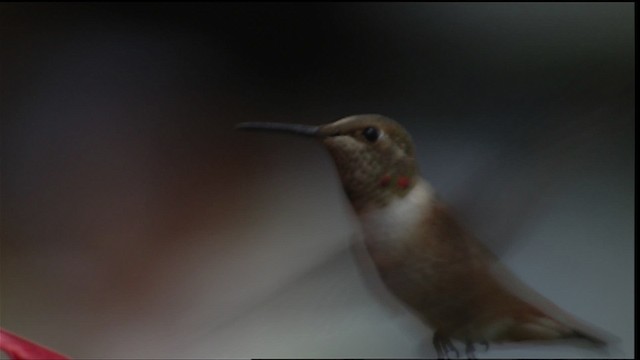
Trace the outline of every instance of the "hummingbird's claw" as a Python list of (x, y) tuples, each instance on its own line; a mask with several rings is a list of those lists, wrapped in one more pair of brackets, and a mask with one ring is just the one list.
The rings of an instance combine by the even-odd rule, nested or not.
[(458, 359), (459, 357), (459, 352), (450, 340), (438, 332), (436, 332), (433, 337), (433, 344), (436, 349), (437, 355), (439, 359), (449, 359), (449, 353), (451, 352), (455, 353), (455, 358)]
[(467, 359), (475, 359), (475, 348), (472, 342), (468, 342), (466, 345), (466, 349), (465, 350), (467, 357)]
[(481, 344), (485, 346), (485, 350), (483, 351), (487, 352), (488, 351), (490, 346), (489, 347), (489, 342), (485, 340), (486, 341), (481, 342)]
[[(467, 359), (475, 359), (475, 348), (472, 341), (467, 342), (467, 343), (465, 351), (467, 356)], [(485, 340), (478, 343), (484, 345), (485, 349), (484, 350), (485, 352), (489, 350), (489, 342)]]

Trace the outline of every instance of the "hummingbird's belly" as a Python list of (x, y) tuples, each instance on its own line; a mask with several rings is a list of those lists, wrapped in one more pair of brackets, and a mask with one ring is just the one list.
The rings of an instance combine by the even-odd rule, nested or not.
[(415, 312), (428, 325), (432, 328), (448, 334), (452, 337), (456, 337), (455, 333), (462, 331), (465, 337), (469, 337), (467, 327), (473, 323), (476, 316), (483, 312), (478, 308), (482, 305), (478, 298), (477, 285), (473, 280), (465, 263), (461, 263), (435, 252), (421, 251), (411, 246), (388, 248), (384, 250), (379, 246), (368, 246), (370, 254), (377, 269), (381, 279), (391, 293)]
[(381, 267), (377, 268), (382, 280), (390, 291), (420, 317), (431, 328), (448, 334), (452, 337), (456, 337), (457, 333), (461, 331), (466, 335), (468, 325), (472, 324), (477, 313), (473, 290), (467, 288), (467, 284), (452, 282), (440, 275), (436, 264), (423, 264), (416, 266), (401, 267), (393, 269)]

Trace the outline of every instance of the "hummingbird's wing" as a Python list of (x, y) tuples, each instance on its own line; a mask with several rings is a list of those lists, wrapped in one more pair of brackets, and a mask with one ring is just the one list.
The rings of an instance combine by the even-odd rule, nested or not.
[(496, 256), (457, 222), (444, 204), (440, 203), (434, 205), (426, 222), (423, 252), (430, 252), (448, 260), (441, 263), (437, 274), (428, 276), (434, 277), (430, 304), (425, 307), (418, 307), (428, 320), (441, 334), (469, 342), (478, 342), (491, 341), (497, 342), (551, 340), (576, 338), (585, 339), (596, 345), (605, 345), (604, 337), (575, 319), (521, 281), (499, 262)]
[(514, 314), (514, 318), (522, 315), (521, 322), (513, 327), (508, 338), (515, 341), (552, 339), (569, 339), (573, 338), (584, 339), (599, 347), (615, 341), (613, 336), (586, 324), (562, 309), (545, 297), (523, 282), (517, 277), (499, 261), (494, 261), (489, 269), (492, 279), (505, 291), (517, 297), (518, 301), (523, 303), (523, 314)]
[(597, 345), (606, 344), (601, 338), (550, 302), (511, 274), (486, 247), (467, 232), (455, 219), (443, 203), (435, 203), (426, 218), (417, 241), (403, 256), (402, 264), (398, 269), (383, 270), (382, 275), (387, 285), (434, 329), (439, 338), (452, 338), (462, 340), (468, 344), (491, 342), (542, 341), (577, 338), (586, 339)]

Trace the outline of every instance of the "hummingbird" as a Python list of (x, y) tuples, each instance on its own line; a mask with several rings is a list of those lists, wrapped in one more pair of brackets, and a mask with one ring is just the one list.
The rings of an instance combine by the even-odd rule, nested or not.
[[(365, 247), (384, 286), (433, 330), (432, 342), (439, 358), (446, 358), (451, 352), (460, 355), (452, 340), (464, 343), (467, 357), (474, 358), (475, 344), (501, 343), (529, 341), (542, 342), (566, 339), (581, 339), (599, 347), (606, 345), (605, 341), (587, 330), (573, 318), (520, 282), (504, 268), (493, 254), (457, 221), (452, 211), (439, 197), (429, 182), (422, 177), (417, 164), (415, 147), (410, 135), (398, 122), (376, 113), (349, 116), (328, 124), (317, 126), (294, 124), (258, 122), (239, 123), (236, 127), (243, 130), (281, 132), (316, 138), (323, 144), (333, 159), (345, 193), (360, 223)], [(536, 305), (524, 295), (538, 297)]]

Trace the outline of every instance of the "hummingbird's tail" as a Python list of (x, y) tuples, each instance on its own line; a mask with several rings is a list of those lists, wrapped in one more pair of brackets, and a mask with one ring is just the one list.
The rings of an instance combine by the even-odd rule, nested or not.
[(592, 344), (594, 347), (598, 347), (599, 348), (604, 347), (608, 345), (608, 342), (596, 336), (588, 334), (585, 332), (578, 330), (573, 329), (573, 331), (568, 338), (573, 338), (585, 340)]
[(608, 338), (603, 335), (596, 335), (596, 331), (586, 330), (581, 327), (566, 324), (552, 318), (543, 315), (534, 317), (527, 320), (514, 323), (503, 335), (502, 341), (542, 341), (565, 340), (584, 340), (591, 346), (598, 348), (604, 348), (612, 341), (604, 339)]

